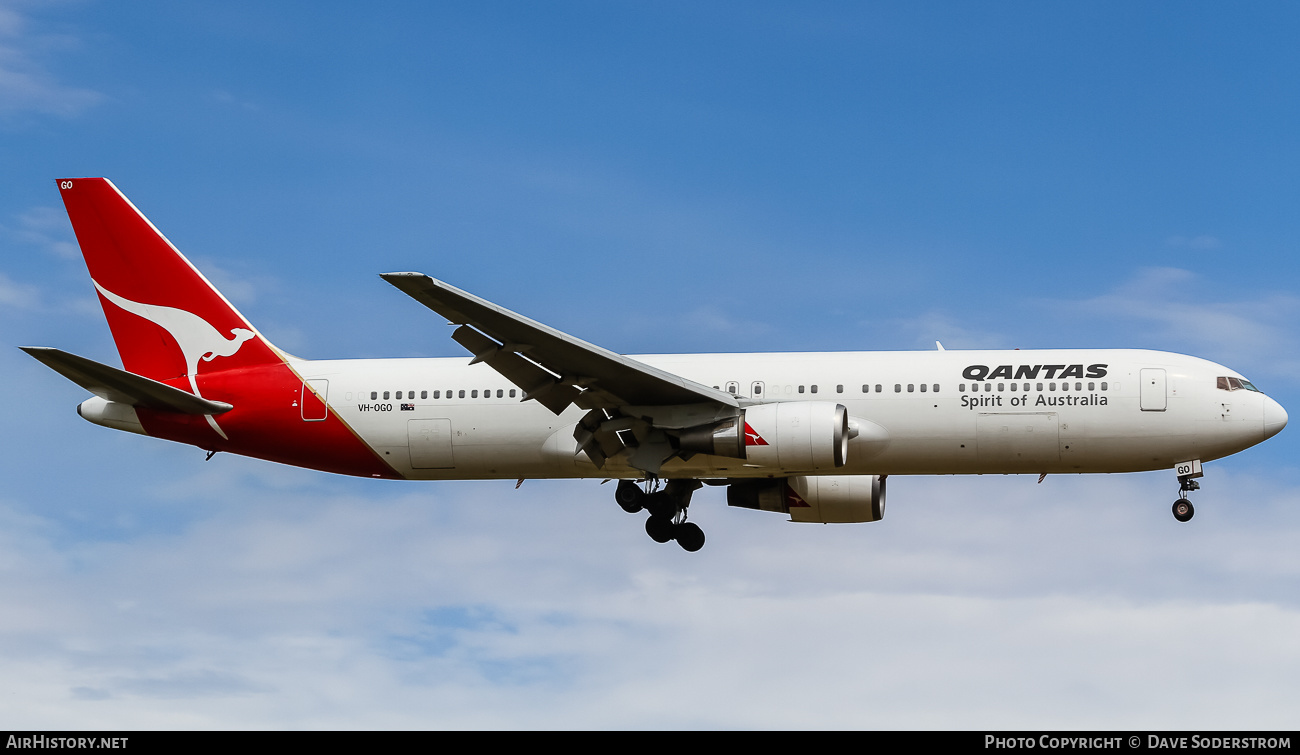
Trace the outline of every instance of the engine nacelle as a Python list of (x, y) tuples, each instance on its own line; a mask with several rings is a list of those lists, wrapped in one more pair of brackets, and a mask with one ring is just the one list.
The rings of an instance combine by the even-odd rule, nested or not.
[(885, 503), (885, 477), (878, 475), (830, 475), (826, 476), (801, 476), (786, 478), (734, 482), (728, 486), (727, 499), (730, 506), (787, 513), (797, 522), (836, 523), (853, 523), (877, 521), (883, 518)]
[(848, 413), (845, 407), (833, 402), (810, 401), (806, 402), (782, 402), (750, 406), (744, 411), (745, 457), (751, 463), (782, 469), (831, 469), (844, 466), (847, 461), (850, 433)]

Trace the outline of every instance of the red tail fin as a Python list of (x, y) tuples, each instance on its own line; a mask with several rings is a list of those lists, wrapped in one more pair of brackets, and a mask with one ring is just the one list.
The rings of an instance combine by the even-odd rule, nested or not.
[(60, 191), (125, 369), (159, 381), (188, 375), (192, 386), (197, 373), (279, 362), (282, 357), (197, 269), (160, 233), (111, 182), (104, 178), (59, 179)]

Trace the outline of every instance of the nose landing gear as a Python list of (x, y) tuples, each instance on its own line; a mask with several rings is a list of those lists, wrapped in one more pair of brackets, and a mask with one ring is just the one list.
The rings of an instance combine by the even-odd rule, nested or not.
[(674, 539), (687, 552), (699, 551), (705, 543), (705, 536), (700, 526), (687, 521), (687, 512), (692, 494), (702, 484), (695, 480), (669, 480), (661, 491), (657, 479), (651, 478), (647, 484), (647, 490), (643, 490), (634, 480), (620, 480), (615, 495), (618, 505), (629, 513), (637, 513), (643, 510), (650, 512), (645, 527), (647, 533), (655, 542), (664, 543)]
[(1193, 505), (1187, 496), (1193, 491), (1198, 490), (1200, 486), (1196, 479), (1203, 476), (1201, 462), (1197, 460), (1176, 464), (1175, 469), (1179, 483), (1179, 497), (1172, 506), (1173, 515), (1178, 522), (1188, 522), (1193, 518), (1195, 510)]

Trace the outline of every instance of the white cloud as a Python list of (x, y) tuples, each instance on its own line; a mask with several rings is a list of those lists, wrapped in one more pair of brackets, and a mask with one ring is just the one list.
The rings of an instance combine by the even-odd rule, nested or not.
[(103, 100), (103, 95), (88, 89), (65, 85), (41, 63), (40, 58), (50, 51), (65, 51), (76, 42), (67, 36), (47, 35), (33, 32), (27, 18), (10, 5), (0, 8), (0, 114), (4, 115), (31, 112), (69, 117), (74, 116)]
[(1154, 340), (1232, 364), (1248, 365), (1250, 369), (1276, 376), (1293, 377), (1300, 368), (1300, 361), (1295, 356), (1299, 339), (1294, 326), (1300, 319), (1300, 297), (1281, 292), (1262, 292), (1257, 296), (1241, 301), (1215, 301), (1213, 290), (1196, 273), (1176, 268), (1147, 268), (1109, 293), (1066, 305), (1076, 310), (1103, 317), (1130, 321), (1139, 328), (1147, 329)]
[[(999, 333), (973, 328), (940, 311), (930, 310), (910, 318), (888, 319), (882, 323), (888, 330), (905, 335), (915, 348), (934, 349), (936, 340), (942, 342), (945, 348), (962, 349), (984, 349), (1007, 348), (1008, 342), (1007, 337)], [(864, 328), (878, 327), (878, 323), (862, 322)]]
[(276, 289), (276, 280), (265, 276), (258, 278), (240, 274), (233, 271), (228, 263), (218, 263), (209, 258), (198, 258), (191, 261), (213, 285), (233, 303), (244, 305), (256, 303), (260, 292)]
[(39, 308), (41, 304), (40, 290), (34, 286), (17, 283), (4, 274), (0, 272), (0, 304), (22, 310), (33, 310)]
[(251, 102), (239, 99), (229, 92), (225, 90), (214, 90), (210, 95), (213, 100), (220, 104), (235, 107), (249, 111), (256, 111), (260, 109), (257, 105)]
[(1207, 251), (1220, 248), (1222, 244), (1221, 240), (1213, 236), (1207, 235), (1187, 236), (1176, 235), (1166, 238), (1166, 245), (1179, 248), (1188, 248)]
[(35, 245), (52, 255), (62, 259), (79, 259), (80, 252), (66, 214), (62, 209), (51, 207), (35, 207), (17, 215), (17, 228), (7, 229), (17, 239), (24, 243)]
[(1295, 599), (1300, 560), (1291, 545), (1300, 531), (1298, 494), (1233, 474), (1216, 473), (1191, 525), (1178, 525), (1167, 512), (1171, 479), (1144, 476), (1033, 478), (894, 478), (886, 521), (856, 526), (793, 525), (774, 515), (726, 509), (717, 490), (704, 491), (694, 511), (711, 540), (699, 555), (648, 541), (637, 518), (614, 507), (609, 486), (564, 482), (419, 484), (371, 486), (220, 456), (199, 473), (122, 493), (131, 499), (198, 513), (182, 527), (99, 540), (69, 539), (58, 524), (15, 503), (0, 510), (0, 693), (8, 699), (0, 723), (33, 727), (380, 727), (549, 728), (553, 727), (1240, 728), (1288, 726), (1300, 694), (1300, 606)]

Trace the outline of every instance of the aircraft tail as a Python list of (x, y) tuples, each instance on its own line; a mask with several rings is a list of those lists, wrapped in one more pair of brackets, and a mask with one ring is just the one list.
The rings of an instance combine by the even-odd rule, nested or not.
[(202, 373), (284, 361), (282, 356), (110, 181), (104, 178), (59, 179), (60, 191), (125, 369), (153, 380), (165, 380), (185, 376), (198, 394), (195, 377)]

